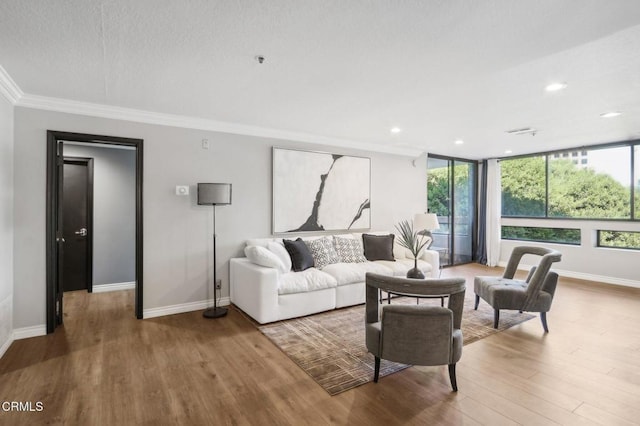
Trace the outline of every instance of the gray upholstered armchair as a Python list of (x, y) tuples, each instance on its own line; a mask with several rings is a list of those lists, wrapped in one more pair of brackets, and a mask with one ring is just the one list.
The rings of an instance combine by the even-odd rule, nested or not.
[[(505, 309), (532, 312), (539, 312), (544, 331), (548, 332), (546, 314), (550, 309), (554, 295), (558, 278), (558, 274), (550, 270), (552, 263), (561, 261), (561, 253), (555, 250), (538, 247), (519, 246), (514, 248), (502, 277), (484, 276), (477, 276), (474, 281), (475, 301), (475, 309), (477, 309), (480, 297), (494, 308), (494, 328), (498, 328), (499, 316), (500, 309)], [(515, 280), (514, 276), (522, 257), (527, 254), (541, 256), (539, 264), (531, 269), (526, 280)]]
[[(411, 279), (366, 273), (366, 347), (375, 357), (374, 383), (378, 381), (381, 358), (392, 361), (414, 365), (448, 365), (450, 378), (453, 390), (457, 391), (455, 368), (457, 362), (461, 357), (463, 342), (461, 323), (465, 291), (465, 278), (429, 279)], [(415, 297), (444, 295), (449, 297), (447, 308), (439, 306), (421, 305), (383, 305), (380, 310), (379, 290)]]

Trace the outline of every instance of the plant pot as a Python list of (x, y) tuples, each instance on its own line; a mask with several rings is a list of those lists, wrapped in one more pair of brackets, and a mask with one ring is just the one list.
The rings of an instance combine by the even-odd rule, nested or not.
[(422, 279), (426, 278), (425, 277), (425, 276), (420, 269), (416, 268), (411, 268), (407, 273), (407, 278)]
[(417, 267), (417, 260), (415, 260), (414, 263), (414, 268), (410, 269), (407, 273), (407, 278), (422, 279), (426, 278), (425, 277), (425, 276), (421, 270)]

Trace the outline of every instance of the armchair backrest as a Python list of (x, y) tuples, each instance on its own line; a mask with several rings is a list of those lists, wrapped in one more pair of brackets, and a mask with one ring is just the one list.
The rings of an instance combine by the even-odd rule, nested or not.
[(451, 363), (453, 348), (452, 344), (453, 334), (453, 316), (451, 310), (440, 306), (414, 305), (384, 305), (382, 312), (381, 325), (380, 354), (382, 358), (413, 365), (441, 365)]
[(557, 274), (550, 275), (550, 270), (553, 263), (561, 261), (562, 254), (556, 250), (540, 247), (520, 246), (514, 248), (506, 268), (503, 275), (504, 278), (513, 279), (514, 276), (522, 257), (527, 254), (542, 256), (538, 264), (532, 268), (526, 280), (528, 284), (526, 298), (523, 308), (525, 311), (529, 306), (534, 304), (546, 283), (550, 286), (550, 281), (555, 280), (553, 285), (555, 289), (555, 281), (557, 281)]

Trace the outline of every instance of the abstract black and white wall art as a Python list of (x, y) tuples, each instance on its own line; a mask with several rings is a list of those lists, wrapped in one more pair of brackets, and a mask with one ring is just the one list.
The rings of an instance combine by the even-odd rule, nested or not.
[(370, 158), (307, 151), (273, 148), (273, 233), (325, 231), (370, 229)]

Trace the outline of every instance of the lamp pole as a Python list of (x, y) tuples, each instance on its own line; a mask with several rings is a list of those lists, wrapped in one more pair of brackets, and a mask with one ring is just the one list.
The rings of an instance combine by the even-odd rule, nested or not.
[(213, 204), (213, 263), (214, 301), (214, 307), (206, 309), (203, 313), (203, 317), (208, 318), (217, 318), (222, 317), (226, 315), (228, 311), (226, 307), (217, 307), (217, 268), (216, 245), (216, 204)]

